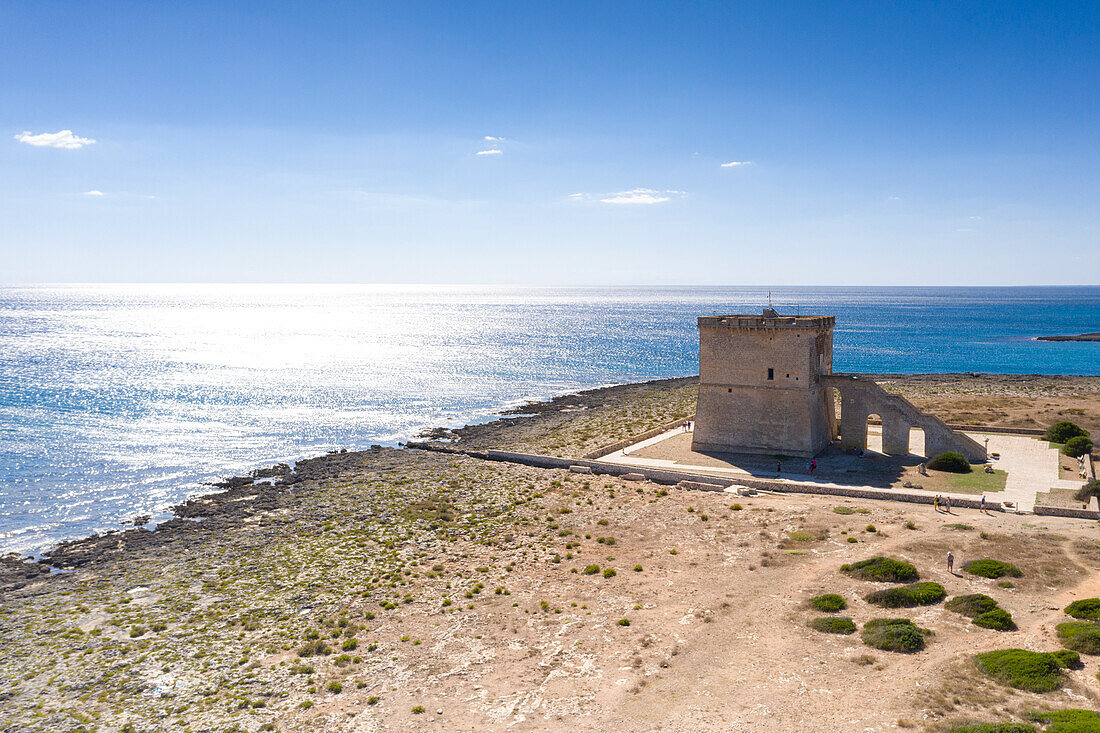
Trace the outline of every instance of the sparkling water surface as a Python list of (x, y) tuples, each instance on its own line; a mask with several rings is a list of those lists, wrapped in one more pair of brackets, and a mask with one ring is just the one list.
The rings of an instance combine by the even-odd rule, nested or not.
[[(83, 285), (0, 287), (0, 551), (39, 552), (60, 540), (116, 527), (139, 514), (161, 515), (167, 507), (202, 489), (201, 482), (334, 449), (394, 444), (432, 426), (454, 426), (489, 418), (503, 407), (589, 387), (698, 373), (697, 315), (756, 311), (767, 302), (767, 288), (577, 289), (488, 287), (260, 285)], [(1035, 342), (1033, 336), (1100, 331), (1100, 287), (1086, 288), (774, 288), (771, 295), (780, 312), (836, 315), (834, 370), (870, 372), (965, 372), (1100, 374), (1100, 344)]]

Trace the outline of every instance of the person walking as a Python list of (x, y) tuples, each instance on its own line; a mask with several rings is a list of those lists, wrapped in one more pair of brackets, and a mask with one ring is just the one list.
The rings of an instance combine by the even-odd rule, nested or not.
[(940, 496), (938, 493), (934, 498), (933, 502), (935, 511), (938, 513), (940, 510)]
[(810, 465), (810, 475), (813, 476), (816, 474), (817, 467), (817, 463), (816, 459), (812, 459)]
[(951, 514), (951, 500), (948, 495), (945, 499), (945, 511), (947, 514)]
[(781, 461), (777, 459), (777, 478), (781, 473)]
[(980, 500), (980, 510), (982, 513), (986, 513), (986, 498), (983, 493)]
[(949, 551), (947, 558), (947, 565), (949, 572), (953, 574), (953, 568), (954, 558), (953, 553)]

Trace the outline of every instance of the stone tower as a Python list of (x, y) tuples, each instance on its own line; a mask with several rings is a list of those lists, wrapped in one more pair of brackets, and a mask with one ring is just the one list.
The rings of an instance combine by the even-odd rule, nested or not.
[(697, 318), (700, 335), (700, 384), (692, 449), (726, 452), (811, 457), (823, 450), (837, 433), (831, 389), (822, 384), (821, 375), (831, 375), (834, 316), (781, 316), (769, 308), (760, 315), (729, 315)]

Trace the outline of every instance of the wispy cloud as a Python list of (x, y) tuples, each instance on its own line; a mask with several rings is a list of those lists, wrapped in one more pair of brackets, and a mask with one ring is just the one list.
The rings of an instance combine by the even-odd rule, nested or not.
[(94, 189), (84, 192), (83, 195), (93, 197), (101, 197), (105, 195), (102, 191)]
[(503, 151), (499, 149), (486, 149), (486, 150), (477, 151), (476, 155), (483, 156), (502, 155)]
[(729, 162), (720, 164), (722, 168), (729, 168), (747, 166), (753, 165), (752, 161), (731, 161)]
[(659, 190), (643, 188), (637, 188), (632, 190), (610, 193), (573, 193), (566, 196), (569, 201), (597, 201), (603, 203), (617, 205), (649, 205), (667, 202), (673, 199), (685, 196), (687, 192), (676, 190)]
[(78, 149), (97, 142), (93, 139), (77, 136), (70, 130), (62, 130), (55, 133), (45, 133), (35, 134), (25, 131), (14, 136), (14, 140), (36, 147), (49, 147), (61, 149)]
[(968, 216), (969, 220), (976, 221), (982, 220), (982, 217), (978, 215), (974, 215), (972, 216)]
[(887, 200), (892, 201), (900, 201), (902, 197), (894, 195), (892, 195), (887, 197)]
[(505, 142), (506, 138), (498, 136), (487, 136), (483, 137), (485, 141), (492, 142)]

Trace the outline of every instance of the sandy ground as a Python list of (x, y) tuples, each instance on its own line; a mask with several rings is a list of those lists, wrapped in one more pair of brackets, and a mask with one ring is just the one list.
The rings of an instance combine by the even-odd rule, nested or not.
[[(420, 451), (384, 449), (301, 461), (294, 476), (267, 489), (244, 480), (231, 492), (192, 502), (170, 532), (114, 534), (61, 548), (53, 560), (68, 570), (10, 586), (0, 596), (0, 730), (230, 730), (582, 730), (669, 731), (944, 730), (951, 721), (1016, 719), (1026, 709), (1096, 708), (1100, 695), (1095, 657), (1067, 675), (1063, 689), (1040, 695), (1005, 688), (977, 671), (971, 655), (996, 648), (1059, 649), (1053, 629), (1070, 599), (1100, 595), (1100, 548), (1094, 522), (966, 511), (947, 516), (916, 505), (784, 495), (747, 498), (524, 467)], [(507, 423), (496, 435), (484, 426), (467, 441), (533, 447), (584, 434), (583, 447), (606, 440), (619, 416), (644, 429), (678, 417), (692, 385), (682, 382), (590, 394), (585, 404)], [(907, 559), (950, 594), (987, 592), (1011, 612), (1020, 630), (1002, 633), (980, 628), (940, 605), (884, 611), (861, 600), (881, 584), (854, 580), (839, 572), (841, 564), (881, 554)], [(842, 593), (857, 624), (876, 617), (908, 617), (934, 632), (925, 651), (908, 656), (871, 649), (859, 639), (809, 630), (808, 597), (825, 592)], [(1012, 561), (1024, 572), (1010, 587), (943, 567), (948, 549), (962, 562), (983, 556)], [(669, 410), (658, 409), (661, 390), (669, 395)]]

